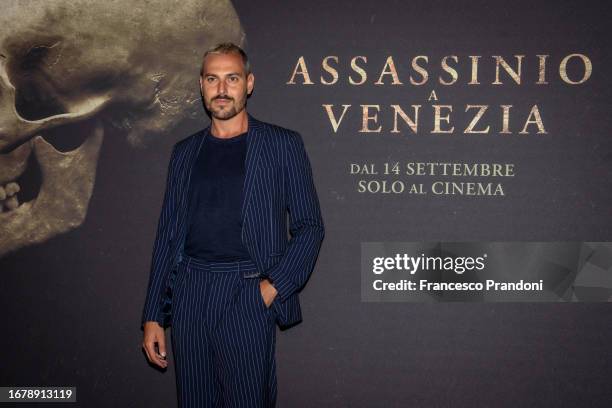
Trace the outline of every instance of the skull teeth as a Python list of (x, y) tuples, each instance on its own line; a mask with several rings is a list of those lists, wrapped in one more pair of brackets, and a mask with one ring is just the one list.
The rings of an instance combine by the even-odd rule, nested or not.
[(4, 186), (4, 190), (6, 194), (7, 197), (10, 197), (14, 195), (18, 192), (20, 191), (20, 187), (18, 183), (16, 182), (9, 182)]
[(4, 186), (0, 185), (0, 212), (5, 206), (8, 211), (16, 209), (19, 205), (19, 200), (17, 194), (20, 190), (20, 185), (16, 182), (9, 182)]
[(12, 210), (16, 209), (19, 205), (19, 203), (18, 199), (16, 195), (13, 195), (4, 201), (3, 204), (9, 209), (7, 210)]

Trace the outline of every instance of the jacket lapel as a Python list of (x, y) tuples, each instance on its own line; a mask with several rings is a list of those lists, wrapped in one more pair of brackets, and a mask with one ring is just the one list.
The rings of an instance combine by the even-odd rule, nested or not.
[(181, 258), (187, 231), (187, 220), (189, 204), (189, 200), (190, 180), (196, 160), (200, 151), (205, 144), (205, 140), (208, 136), (210, 131), (210, 125), (202, 130), (187, 148), (183, 170), (180, 177), (181, 185), (176, 223), (177, 227), (178, 240), (179, 244), (176, 248), (179, 256), (176, 262), (180, 262)]
[(254, 177), (258, 164), (261, 150), (262, 140), (261, 130), (262, 126), (261, 122), (257, 120), (249, 114), (248, 115), (247, 150), (245, 161), (245, 175), (243, 191), (243, 200), (241, 208), (241, 220), (244, 226), (247, 208), (253, 191), (254, 183), (253, 184)]

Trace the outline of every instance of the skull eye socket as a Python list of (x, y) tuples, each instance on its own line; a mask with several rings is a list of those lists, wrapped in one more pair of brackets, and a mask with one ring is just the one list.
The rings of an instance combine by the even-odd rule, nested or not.
[(45, 58), (49, 53), (50, 48), (47, 46), (39, 45), (32, 47), (27, 51), (25, 55), (20, 61), (19, 70), (22, 71), (29, 71), (37, 68), (45, 59)]
[(50, 65), (58, 50), (54, 50), (60, 42), (52, 42), (46, 41), (39, 45), (31, 46), (27, 48), (20, 46), (21, 52), (13, 52), (7, 67), (9, 79), (15, 88), (15, 108), (21, 117), (27, 120), (36, 120), (66, 112), (65, 108), (61, 102), (54, 81), (46, 67)]

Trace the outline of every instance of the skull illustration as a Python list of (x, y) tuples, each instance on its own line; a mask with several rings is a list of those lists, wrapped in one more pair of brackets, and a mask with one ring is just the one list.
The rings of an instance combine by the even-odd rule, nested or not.
[[(30, 244), (39, 243), (81, 225), (85, 218), (94, 183), (98, 157), (105, 131), (111, 127), (126, 134), (131, 147), (143, 147), (152, 139), (188, 118), (201, 119), (203, 110), (197, 80), (203, 50), (218, 42), (231, 41), (243, 46), (244, 34), (235, 10), (229, 0), (183, 0), (179, 2), (164, 0), (133, 1), (55, 0), (13, 0), (4, 2), (0, 20), (0, 256)], [(22, 187), (18, 179), (26, 171), (32, 150), (40, 169), (42, 184), (35, 199), (19, 204), (18, 193)], [(67, 140), (75, 123), (88, 130), (80, 146), (70, 151), (60, 151), (44, 137), (49, 132)]]

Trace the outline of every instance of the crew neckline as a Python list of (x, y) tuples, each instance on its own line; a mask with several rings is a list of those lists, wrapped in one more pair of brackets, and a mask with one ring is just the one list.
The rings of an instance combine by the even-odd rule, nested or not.
[(229, 138), (220, 138), (213, 135), (211, 131), (209, 134), (210, 138), (209, 139), (214, 142), (219, 143), (228, 143), (237, 142), (247, 137), (248, 131)]

